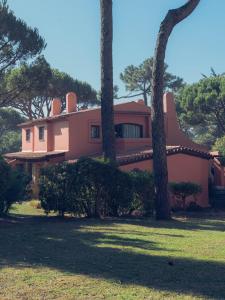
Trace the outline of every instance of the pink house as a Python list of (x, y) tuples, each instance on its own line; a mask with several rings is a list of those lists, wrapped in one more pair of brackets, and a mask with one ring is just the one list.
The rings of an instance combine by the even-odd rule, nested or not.
[[(52, 108), (50, 117), (29, 121), (20, 125), (22, 132), (22, 152), (5, 154), (5, 157), (10, 164), (23, 166), (32, 173), (34, 185), (34, 193), (37, 193), (37, 182), (40, 168), (46, 165), (64, 161), (75, 161), (82, 156), (89, 156), (93, 157), (100, 156), (102, 152), (101, 123), (101, 112), (100, 108), (95, 108), (84, 110), (77, 110), (77, 98), (75, 93), (68, 93), (66, 96), (66, 111), (61, 114), (61, 103), (60, 99), (54, 99), (52, 103)], [(167, 149), (169, 181), (190, 181), (195, 182), (201, 185), (203, 189), (202, 193), (198, 196), (198, 203), (202, 206), (208, 206), (208, 180), (212, 163), (212, 157), (206, 149), (187, 138), (180, 129), (178, 124), (173, 96), (171, 93), (165, 93), (164, 100), (165, 128), (167, 140)], [(151, 109), (144, 105), (143, 100), (139, 100), (121, 104), (114, 105), (114, 118), (116, 142), (117, 159), (121, 169), (127, 171), (137, 168), (144, 170), (153, 170), (152, 163), (151, 114)]]

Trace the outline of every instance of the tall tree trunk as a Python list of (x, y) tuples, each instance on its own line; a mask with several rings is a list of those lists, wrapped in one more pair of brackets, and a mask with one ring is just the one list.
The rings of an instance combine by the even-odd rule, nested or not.
[(143, 93), (144, 102), (147, 107), (148, 105), (147, 93), (145, 90)]
[(113, 73), (112, 50), (113, 29), (112, 18), (112, 0), (100, 0), (101, 14), (101, 113), (102, 133), (103, 149), (104, 159), (114, 163), (116, 158), (115, 157), (115, 138), (114, 123), (113, 100)]
[(170, 219), (170, 208), (168, 192), (168, 177), (166, 151), (166, 139), (164, 123), (163, 100), (163, 89), (164, 65), (165, 53), (168, 39), (175, 25), (190, 15), (197, 6), (200, 0), (189, 0), (186, 4), (176, 9), (169, 10), (166, 16), (162, 22), (159, 30), (156, 44), (153, 67), (152, 90), (152, 107), (153, 107), (152, 124), (153, 158), (154, 177), (156, 192), (156, 219)]

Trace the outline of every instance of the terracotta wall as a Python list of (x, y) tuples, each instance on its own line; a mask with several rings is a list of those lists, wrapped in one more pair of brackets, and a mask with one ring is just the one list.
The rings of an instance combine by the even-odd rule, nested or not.
[[(48, 137), (47, 130), (47, 124), (45, 123), (38, 123), (38, 125), (35, 125), (33, 131), (34, 129), (34, 152), (46, 152), (47, 150)], [(39, 140), (39, 127), (44, 127), (44, 138), (43, 140)]]
[[(34, 151), (38, 152), (53, 151), (68, 151), (66, 159), (78, 158), (79, 156), (100, 154), (102, 150), (101, 137), (98, 139), (92, 139), (90, 135), (91, 131), (91, 125), (97, 125), (101, 126), (101, 113), (100, 109), (93, 109), (91, 110), (80, 111), (76, 113), (66, 116), (67, 120), (68, 121), (57, 119), (47, 123), (38, 123), (38, 125), (33, 126), (30, 143), (25, 141), (25, 129), (22, 129), (22, 151)], [(151, 132), (151, 110), (143, 104), (132, 101), (132, 102), (115, 105), (114, 122), (115, 124), (126, 123), (135, 123), (143, 126), (143, 138), (137, 139), (116, 139), (116, 147), (118, 153), (140, 148), (151, 147), (152, 145)], [(181, 145), (196, 148), (194, 149), (206, 150), (201, 146), (196, 144), (186, 137), (180, 129), (177, 119), (175, 105), (172, 93), (165, 93), (164, 98), (165, 127), (167, 138), (167, 145)], [(43, 141), (39, 141), (38, 132), (38, 126), (45, 126), (45, 137)]]
[[(92, 139), (90, 133), (91, 135), (91, 125), (99, 125), (101, 128), (101, 112), (98, 108), (93, 110), (85, 111), (81, 111), (74, 115), (71, 115), (69, 119), (69, 151), (67, 154), (67, 159), (74, 158), (81, 156), (99, 154), (102, 150), (102, 141), (101, 137), (98, 139)], [(140, 148), (146, 146), (151, 147), (150, 126), (150, 110), (145, 106), (132, 102), (122, 105), (118, 105), (115, 111), (114, 124), (127, 123), (133, 123), (138, 124), (143, 126), (143, 130), (144, 138), (136, 139), (116, 139), (117, 151), (125, 151), (133, 149)]]
[[(209, 206), (208, 191), (208, 178), (210, 162), (208, 160), (197, 157), (184, 154), (174, 154), (176, 155), (171, 155), (167, 157), (168, 169), (168, 174), (169, 182), (179, 182), (183, 181), (188, 182), (186, 181), (194, 182), (200, 185), (203, 190), (201, 194), (197, 196), (197, 203), (203, 207)], [(152, 160), (147, 160), (145, 161), (137, 162), (132, 164), (121, 166), (120, 168), (125, 171), (130, 171), (136, 168), (143, 170), (153, 171), (153, 165)], [(190, 196), (187, 203), (194, 200)]]
[(74, 115), (69, 118), (69, 151), (67, 155), (67, 159), (76, 158), (80, 156), (95, 154), (101, 152), (101, 139), (91, 139), (90, 132), (91, 134), (91, 125), (100, 125), (100, 110), (91, 110), (86, 112), (80, 112)]
[(53, 137), (53, 147), (54, 151), (68, 151), (69, 149), (69, 125), (68, 121), (61, 121), (59, 122), (54, 122), (52, 125), (53, 128), (52, 131), (51, 137)]
[[(168, 156), (168, 165), (169, 181), (171, 182), (176, 181), (174, 182), (183, 181), (189, 181), (194, 182), (202, 186), (202, 192), (197, 198), (197, 203), (203, 207), (209, 206), (208, 192), (208, 188), (209, 168), (210, 164), (208, 160), (193, 156), (181, 154), (174, 155)], [(189, 198), (189, 201), (193, 201), (193, 199)]]
[(185, 135), (180, 128), (179, 125), (178, 118), (177, 120), (176, 108), (173, 94), (169, 92), (164, 94), (164, 98), (163, 100), (165, 116), (164, 118), (165, 122), (165, 128), (167, 140), (167, 145), (180, 145), (204, 151), (207, 151), (207, 148), (194, 142)]

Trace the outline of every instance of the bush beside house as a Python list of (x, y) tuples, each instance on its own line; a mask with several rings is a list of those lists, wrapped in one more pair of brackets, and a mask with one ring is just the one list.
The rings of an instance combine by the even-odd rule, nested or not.
[(1, 158), (0, 159), (0, 190), (1, 188), (0, 197), (0, 215), (6, 215), (12, 204), (18, 201), (23, 201), (27, 196), (27, 188), (29, 181), (30, 183), (30, 178), (19, 170), (13, 169)]
[(145, 171), (135, 170), (129, 173), (132, 183), (132, 187), (133, 197), (131, 205), (131, 209), (133, 210), (134, 209), (141, 210), (145, 216), (148, 216), (153, 215), (154, 207), (154, 182), (152, 173)]
[[(111, 216), (134, 215), (136, 211), (141, 216), (151, 216), (154, 212), (154, 187), (153, 176), (150, 172), (138, 170), (134, 170), (130, 172), (124, 172), (114, 166), (102, 161), (89, 158), (81, 158), (75, 163), (62, 163), (42, 169), (40, 180), (40, 199), (42, 207), (47, 214), (52, 211), (56, 212), (62, 216), (66, 213), (69, 213), (78, 216), (94, 217)], [(202, 190), (200, 185), (192, 182), (174, 182), (169, 185), (170, 192), (176, 200), (175, 208), (183, 209), (189, 209), (186, 204), (186, 198), (192, 196), (193, 200), (191, 203), (190, 210), (197, 210), (198, 207), (196, 197)]]
[(40, 198), (42, 206), (47, 214), (51, 211), (57, 212), (62, 216), (66, 213), (71, 213), (75, 215), (91, 217), (110, 216), (118, 216), (130, 213), (137, 209), (143, 211), (143, 214), (149, 215), (153, 213), (154, 197), (153, 179), (151, 173), (140, 171), (136, 171), (129, 173), (123, 172), (116, 167), (104, 162), (87, 158), (81, 158), (77, 163), (71, 164), (65, 163), (43, 169), (40, 180)]
[(177, 201), (176, 209), (177, 208), (186, 209), (186, 198), (192, 196), (194, 201), (192, 203), (191, 201), (191, 206), (195, 206), (197, 204), (196, 197), (202, 190), (201, 186), (195, 183), (191, 182), (173, 182), (169, 184), (169, 189), (170, 191)]

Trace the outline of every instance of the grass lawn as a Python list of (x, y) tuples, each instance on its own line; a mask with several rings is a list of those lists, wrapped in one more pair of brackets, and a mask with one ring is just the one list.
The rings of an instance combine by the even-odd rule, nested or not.
[(110, 220), (81, 220), (71, 219), (61, 220), (53, 216), (45, 217), (41, 211), (34, 208), (27, 204), (14, 206), (12, 218), (0, 219), (0, 299), (26, 300), (37, 299), (60, 299), (64, 300), (73, 299), (122, 299), (126, 300), (135, 299), (225, 299), (225, 218), (217, 216), (205, 218), (178, 218), (170, 222), (157, 222), (153, 220), (116, 219)]

